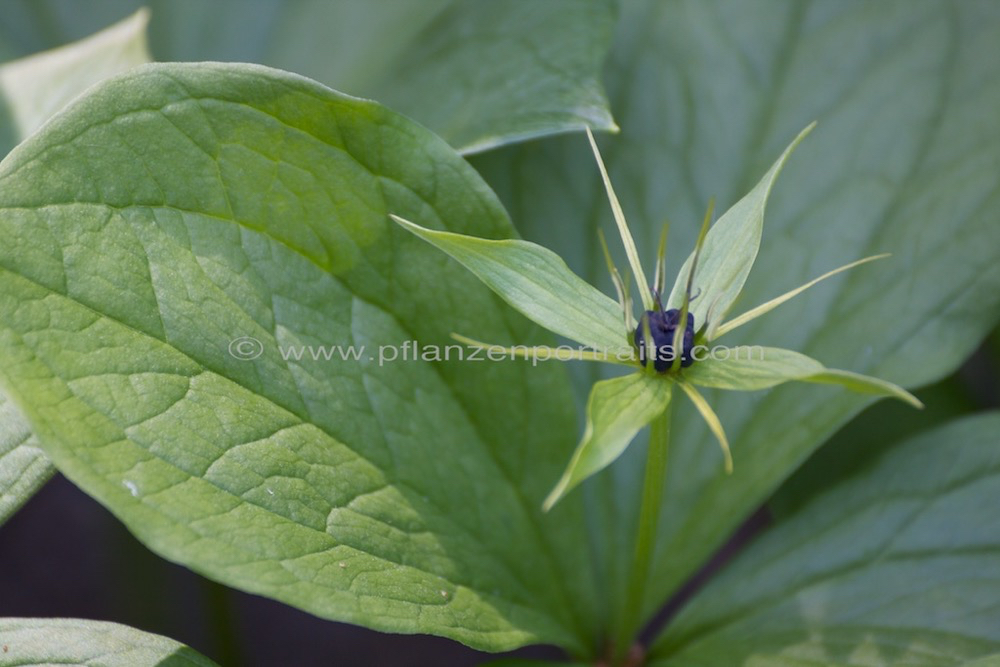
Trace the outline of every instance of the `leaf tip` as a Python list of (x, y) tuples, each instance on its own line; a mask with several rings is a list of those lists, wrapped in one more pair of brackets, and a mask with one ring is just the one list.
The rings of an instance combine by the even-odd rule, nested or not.
[(125, 25), (133, 23), (138, 30), (147, 30), (151, 16), (151, 9), (144, 5), (118, 24), (114, 25)]
[(921, 410), (925, 409), (926, 405), (919, 399), (911, 393), (905, 390), (901, 390), (902, 394), (899, 398), (912, 406), (916, 409)]
[(562, 498), (565, 494), (567, 490), (566, 480), (562, 479), (543, 501), (541, 508), (543, 513), (548, 513)]
[(432, 231), (393, 213), (389, 213), (388, 217), (399, 226), (406, 231), (426, 241), (433, 243), (434, 236)]
[(388, 217), (399, 226), (403, 229), (411, 233), (419, 235), (419, 231), (423, 231), (421, 227), (406, 219), (389, 212)]
[(818, 122), (814, 120), (801, 130), (787, 147), (782, 155), (779, 159), (779, 164), (783, 164), (788, 157), (797, 147), (817, 126)]

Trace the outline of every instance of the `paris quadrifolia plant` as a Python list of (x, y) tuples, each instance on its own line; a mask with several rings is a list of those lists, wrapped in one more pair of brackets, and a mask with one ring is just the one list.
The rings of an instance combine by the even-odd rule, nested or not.
[[(614, 265), (604, 238), (600, 239), (617, 294), (617, 303), (573, 273), (558, 255), (538, 245), (518, 239), (491, 240), (428, 229), (393, 215), (395, 222), (459, 261), (509, 304), (542, 327), (579, 343), (580, 347), (521, 346), (503, 347), (452, 334), (459, 342), (516, 357), (610, 362), (630, 368), (631, 373), (594, 383), (588, 400), (585, 431), (568, 465), (542, 506), (547, 511), (580, 483), (615, 461), (645, 426), (651, 426), (636, 549), (625, 608), (637, 614), (653, 548), (665, 476), (672, 396), (677, 388), (690, 399), (721, 446), (721, 465), (731, 474), (735, 465), (722, 423), (698, 387), (749, 391), (766, 389), (790, 381), (835, 384), (862, 393), (896, 397), (919, 408), (923, 405), (912, 394), (889, 382), (848, 371), (827, 368), (818, 361), (792, 350), (756, 345), (720, 346), (716, 341), (827, 278), (889, 255), (881, 253), (846, 264), (734, 317), (726, 319), (742, 289), (759, 250), (766, 202), (776, 178), (793, 150), (814, 127), (812, 123), (794, 139), (756, 186), (711, 226), (713, 206), (710, 202), (695, 246), (667, 294), (665, 264), (666, 226), (661, 234), (653, 280), (647, 283), (636, 245), (593, 136), (588, 136), (640, 298), (642, 311), (636, 320), (629, 285)], [(625, 646), (633, 625), (625, 618), (618, 647)]]

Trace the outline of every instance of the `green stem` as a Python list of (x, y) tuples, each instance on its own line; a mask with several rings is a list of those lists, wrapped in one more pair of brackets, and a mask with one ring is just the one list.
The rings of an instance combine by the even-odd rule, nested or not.
[(663, 413), (652, 421), (647, 455), (638, 528), (632, 567), (629, 573), (624, 607), (614, 647), (615, 664), (621, 664), (641, 628), (642, 619), (641, 614), (650, 566), (656, 546), (656, 538), (666, 474), (669, 444), (671, 404), (669, 404)]
[(208, 629), (214, 642), (214, 653), (213, 657), (220, 665), (239, 665), (246, 664), (245, 656), (235, 629), (232, 608), (233, 603), (231, 590), (221, 584), (205, 579), (201, 579), (202, 594), (206, 612)]

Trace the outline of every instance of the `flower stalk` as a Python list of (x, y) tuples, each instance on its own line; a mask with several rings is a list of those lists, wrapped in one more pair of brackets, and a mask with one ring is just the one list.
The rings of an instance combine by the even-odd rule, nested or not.
[(614, 641), (614, 655), (616, 665), (627, 655), (633, 641), (641, 628), (642, 618), (641, 613), (645, 598), (644, 594), (656, 546), (658, 529), (666, 478), (671, 424), (671, 410), (669, 406), (651, 422), (635, 548), (631, 567), (628, 574), (624, 603)]

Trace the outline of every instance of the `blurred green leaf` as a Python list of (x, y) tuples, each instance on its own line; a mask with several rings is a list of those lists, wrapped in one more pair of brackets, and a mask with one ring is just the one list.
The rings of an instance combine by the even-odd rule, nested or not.
[(216, 663), (174, 640), (115, 623), (70, 619), (2, 618), (0, 622), (0, 641), (3, 645), (0, 665), (58, 665), (88, 667), (96, 666), (105, 667), (214, 667)]
[(264, 64), (307, 75), (348, 93), (376, 99), (424, 123), (462, 151), (477, 151), (513, 141), (590, 126), (595, 129), (615, 128), (598, 76), (614, 31), (615, 10), (613, 0), (548, 0), (539, 3), (520, 0), (396, 0), (378, 2), (313, 0), (212, 0), (116, 0), (83, 4), (74, 0), (9, 0), (0, 6), (0, 52), (20, 55), (56, 46), (97, 30), (145, 5), (152, 9), (151, 36), (153, 55), (160, 61), (240, 61)]
[(986, 657), (980, 659), (964, 663), (964, 667), (1000, 667), (1000, 654)]
[(0, 383), (30, 422), (44, 448), (65, 475), (112, 510), (153, 551), (228, 585), (275, 598), (321, 616), (389, 631), (434, 633), (491, 651), (544, 641), (582, 653), (597, 633), (594, 581), (564, 573), (590, 571), (582, 504), (570, 502), (543, 516), (539, 505), (572, 452), (575, 428), (568, 385), (559, 365), (445, 363), (424, 357), (388, 360), (386, 350), (444, 349), (454, 328), (488, 339), (532, 340), (544, 335), (438, 251), (389, 220), (389, 210), (460, 233), (498, 238), (514, 232), (493, 194), (466, 163), (437, 136), (377, 104), (344, 96), (301, 77), (250, 65), (148, 65), (100, 85), (0, 162)]
[(43, 452), (20, 411), (0, 391), (0, 526), (11, 516), (54, 474), (54, 469)]
[(767, 531), (701, 592), (652, 647), (653, 666), (778, 665), (963, 665), (967, 661), (1000, 651), (1000, 525), (993, 506), (1000, 489), (1000, 413), (961, 420), (901, 443), (847, 481), (817, 497)]
[[(832, 279), (733, 333), (730, 344), (761, 343), (799, 351), (829, 366), (881, 377), (904, 386), (919, 386), (946, 375), (969, 354), (1000, 317), (1000, 175), (996, 168), (1000, 137), (1000, 6), (987, 2), (954, 3), (944, 0), (891, 0), (883, 2), (626, 0), (605, 81), (622, 135), (602, 138), (604, 155), (645, 262), (653, 259), (663, 219), (671, 219), (670, 264), (678, 267), (692, 246), (708, 198), (724, 210), (750, 190), (788, 141), (811, 120), (819, 126), (789, 160), (769, 200), (760, 253), (742, 296), (746, 307), (762, 303), (840, 264), (885, 251), (893, 257)], [(648, 588), (647, 613), (659, 606), (812, 451), (871, 400), (835, 389), (780, 387), (757, 399), (714, 391), (708, 398), (725, 424), (739, 465), (733, 476), (724, 476), (708, 431), (691, 411), (676, 416), (657, 568)], [(603, 279), (604, 263), (593, 226), (612, 224), (584, 139), (570, 136), (481, 156), (474, 161), (500, 195), (524, 236), (559, 253), (575, 272), (592, 282)], [(610, 592), (621, 589), (637, 511), (642, 449), (590, 484), (592, 516)], [(590, 364), (579, 373), (581, 391), (594, 380)]]
[(116, 24), (80, 41), (0, 65), (0, 104), (6, 103), (17, 134), (21, 139), (27, 136), (89, 86), (150, 60), (146, 43), (146, 29), (149, 18), (149, 12), (142, 10)]
[(972, 397), (954, 373), (944, 380), (916, 391), (916, 395), (927, 407), (916, 413), (908, 406), (898, 401), (883, 401), (867, 409), (841, 429), (780, 487), (777, 493), (768, 501), (768, 509), (772, 515), (780, 517), (795, 511), (817, 494), (864, 469), (887, 448), (904, 439), (984, 409)]
[(462, 152), (477, 152), (516, 141), (587, 127), (599, 130), (616, 130), (599, 77), (613, 33), (615, 11), (613, 0), (548, 0), (539, 3), (520, 0), (463, 0), (452, 5), (422, 32), (372, 91), (371, 96), (423, 122)]

